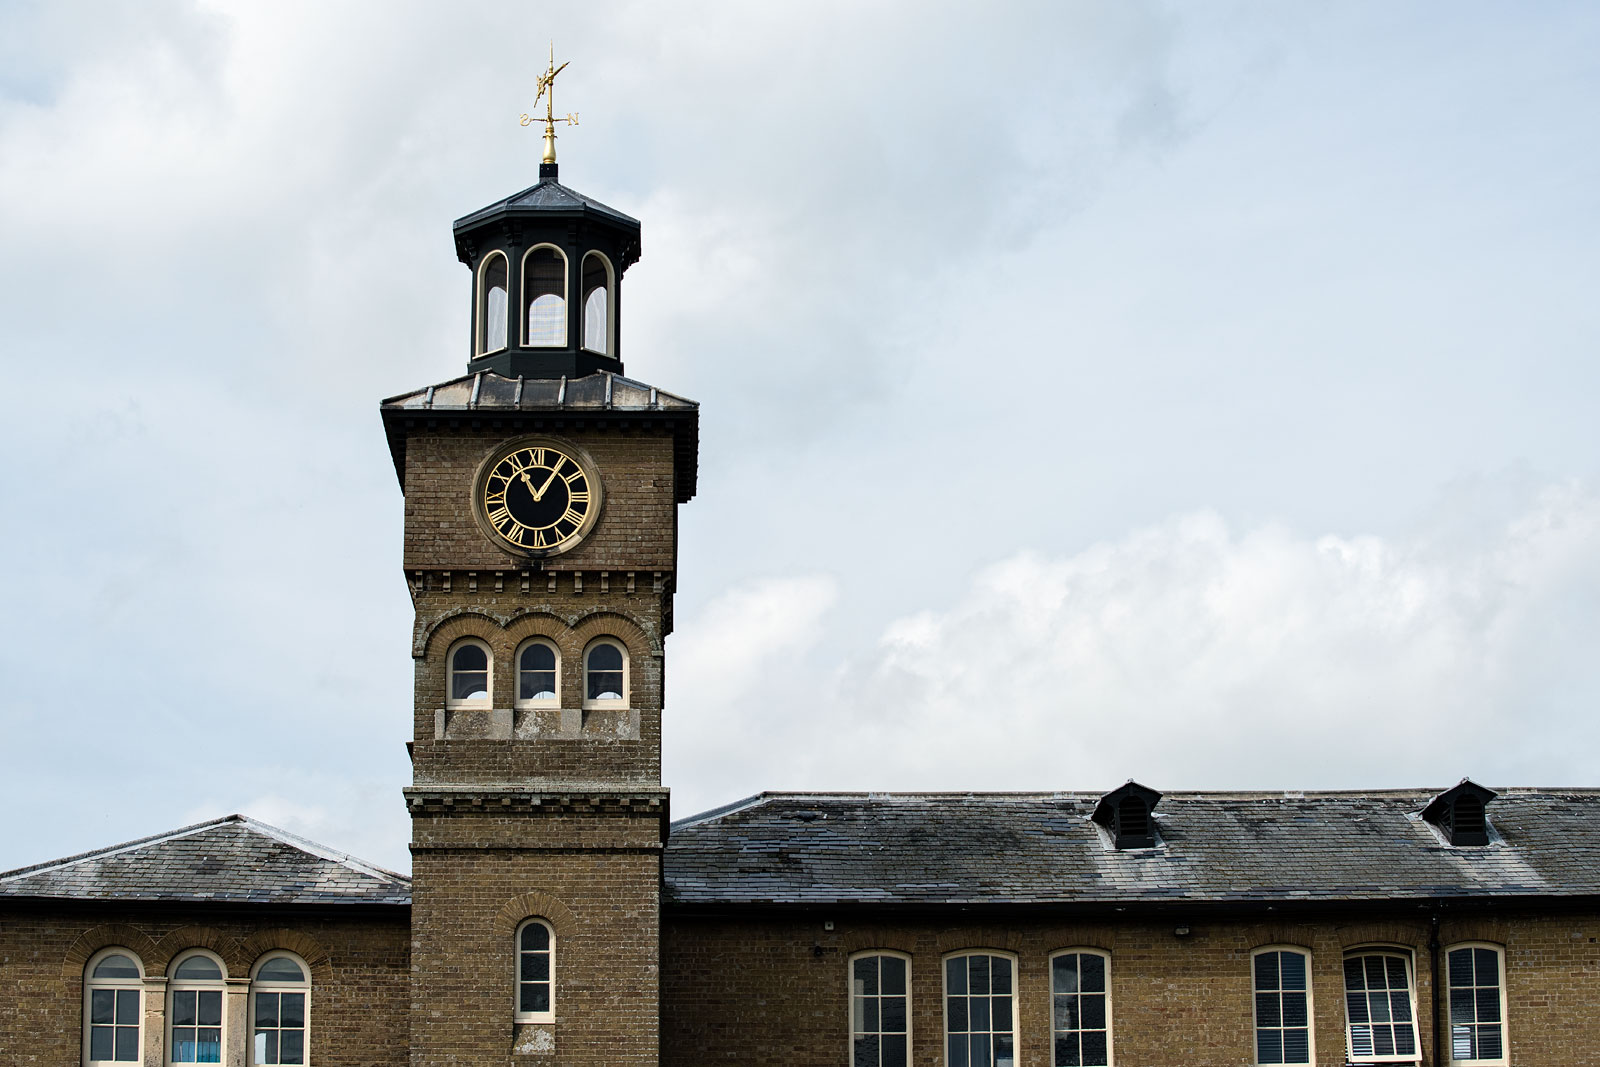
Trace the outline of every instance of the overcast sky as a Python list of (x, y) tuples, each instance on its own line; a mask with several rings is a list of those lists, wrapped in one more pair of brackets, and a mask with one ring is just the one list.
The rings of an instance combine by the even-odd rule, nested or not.
[(536, 181), (539, 133), (519, 127), (551, 40), (571, 65), (560, 81), (562, 181), (642, 220), (644, 257), (626, 276), (627, 374), (702, 402), (700, 495), (682, 510), (677, 630), (668, 643), (665, 774), (679, 816), (765, 789), (1109, 789), (1132, 776), (1160, 790), (1600, 783), (1600, 299), (1600, 7), (1590, 3), (818, 2), (116, 4), (0, 1), (0, 347), (10, 399), (0, 423), (0, 599), (1, 870), (239, 811), (404, 871), (411, 605), (400, 565), (402, 503), (377, 416), (378, 399), (457, 376), (465, 367), (470, 275), (453, 256), (451, 220)]

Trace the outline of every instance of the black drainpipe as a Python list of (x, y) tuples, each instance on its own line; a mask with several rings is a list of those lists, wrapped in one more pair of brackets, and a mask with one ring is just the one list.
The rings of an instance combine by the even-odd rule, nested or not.
[(1431, 917), (1429, 946), (1431, 979), (1433, 1063), (1437, 1065), (1447, 1062), (1442, 1050), (1441, 1000), (1440, 941), (1439, 936), (1440, 918), (1438, 909), (1436, 905)]

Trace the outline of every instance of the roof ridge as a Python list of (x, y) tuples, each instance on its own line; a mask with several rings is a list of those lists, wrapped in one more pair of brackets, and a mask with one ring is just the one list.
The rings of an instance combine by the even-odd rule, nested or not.
[(764, 791), (730, 803), (673, 821), (670, 825), (671, 830), (714, 819), (744, 808), (753, 806), (776, 794)]
[(376, 865), (347, 853), (332, 848), (247, 816), (241, 815), (233, 817), (258, 832), (321, 858), (337, 863), (373, 877), (386, 878), (402, 882), (409, 886), (411, 881), (409, 877)]

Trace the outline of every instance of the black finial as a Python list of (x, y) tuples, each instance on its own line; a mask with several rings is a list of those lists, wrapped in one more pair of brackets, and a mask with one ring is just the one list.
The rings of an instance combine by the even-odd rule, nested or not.
[(554, 162), (541, 162), (539, 170), (539, 177), (541, 181), (548, 180), (558, 180), (558, 164)]

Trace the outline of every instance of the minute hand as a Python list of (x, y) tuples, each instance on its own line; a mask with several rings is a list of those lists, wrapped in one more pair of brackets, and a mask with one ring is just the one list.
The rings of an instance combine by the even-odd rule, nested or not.
[(553, 469), (544, 484), (537, 490), (533, 491), (533, 498), (535, 502), (540, 502), (544, 494), (550, 487), (557, 476), (557, 471)]

